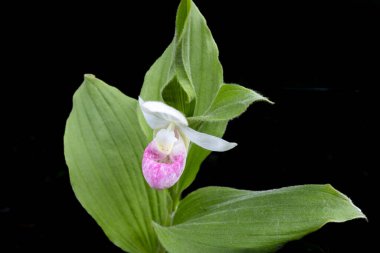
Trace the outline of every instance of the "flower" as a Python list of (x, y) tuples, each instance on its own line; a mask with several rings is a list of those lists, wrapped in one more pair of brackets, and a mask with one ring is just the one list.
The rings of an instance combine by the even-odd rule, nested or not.
[(164, 189), (169, 188), (177, 182), (182, 174), (185, 166), (190, 141), (207, 150), (223, 152), (233, 148), (238, 144), (228, 142), (220, 138), (196, 131), (188, 126), (188, 122), (185, 116), (179, 111), (174, 108), (169, 106), (164, 103), (156, 101), (145, 101), (139, 96), (139, 104), (148, 125), (154, 130), (154, 139), (149, 143), (144, 152), (142, 163), (142, 169), (144, 177), (149, 185), (155, 189)]

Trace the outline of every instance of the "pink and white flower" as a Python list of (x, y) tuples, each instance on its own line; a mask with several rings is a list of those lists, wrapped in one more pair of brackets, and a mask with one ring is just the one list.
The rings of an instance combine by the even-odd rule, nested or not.
[(154, 131), (154, 139), (149, 143), (144, 152), (142, 163), (142, 168), (143, 174), (148, 184), (155, 189), (164, 189), (169, 188), (177, 182), (182, 174), (185, 167), (188, 150), (190, 141), (208, 150), (221, 152), (229, 150), (238, 144), (228, 142), (220, 138), (196, 131), (188, 126), (188, 122), (185, 116), (179, 111), (161, 102), (155, 101), (144, 101), (139, 97), (140, 107), (147, 123)]

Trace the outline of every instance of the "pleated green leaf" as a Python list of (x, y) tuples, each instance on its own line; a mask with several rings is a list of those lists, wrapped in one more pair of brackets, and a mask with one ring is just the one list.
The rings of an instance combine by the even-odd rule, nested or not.
[(90, 75), (86, 75), (84, 82), (74, 95), (73, 108), (67, 122), (64, 139), (65, 149), (65, 156), (69, 169), (71, 183), (77, 198), (90, 215), (94, 218), (113, 243), (126, 251), (139, 253), (144, 252), (150, 253), (159, 251), (161, 247), (152, 226), (152, 221), (166, 225), (169, 221), (168, 210), (169, 202), (167, 191), (155, 191), (146, 184), (141, 171), (141, 162), (143, 151), (151, 137), (151, 133), (141, 130), (137, 113), (139, 111), (137, 101), (126, 96), (116, 89)]
[(288, 241), (298, 239), (309, 233), (318, 229), (329, 222), (342, 222), (357, 218), (365, 218), (364, 214), (344, 195), (328, 185), (304, 185), (259, 192), (239, 190), (221, 187), (208, 187), (197, 190), (185, 198), (180, 204), (174, 218), (173, 226), (166, 227), (155, 224), (155, 229), (164, 247), (171, 253), (199, 253), (240, 252), (272, 252)]

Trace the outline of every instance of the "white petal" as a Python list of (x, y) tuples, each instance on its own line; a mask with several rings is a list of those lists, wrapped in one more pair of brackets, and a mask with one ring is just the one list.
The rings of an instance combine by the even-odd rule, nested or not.
[(158, 131), (154, 139), (157, 146), (159, 150), (163, 153), (167, 155), (171, 153), (174, 143), (177, 142), (177, 139), (173, 130), (163, 129), (162, 129)]
[(183, 125), (187, 126), (188, 124), (186, 117), (179, 111), (174, 108), (167, 105), (161, 102), (155, 101), (149, 101), (145, 102), (140, 96), (139, 99), (140, 106), (145, 118), (152, 129), (156, 129), (165, 127), (172, 122)]
[(224, 140), (220, 138), (214, 136), (199, 132), (186, 126), (179, 126), (179, 127), (183, 132), (191, 141), (205, 149), (213, 151), (217, 151), (221, 152), (229, 150), (237, 146), (237, 143), (231, 143)]

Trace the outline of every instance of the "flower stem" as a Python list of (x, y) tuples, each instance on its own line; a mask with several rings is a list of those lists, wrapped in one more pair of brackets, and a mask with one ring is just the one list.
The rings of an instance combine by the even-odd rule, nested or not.
[(169, 189), (169, 193), (171, 197), (172, 203), (171, 202), (170, 213), (170, 217), (171, 217), (170, 221), (170, 225), (173, 225), (173, 219), (176, 211), (178, 207), (180, 201), (181, 195), (178, 191), (178, 188), (176, 184), (175, 186)]

